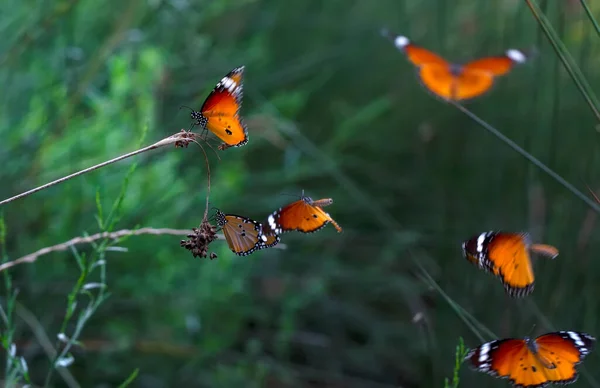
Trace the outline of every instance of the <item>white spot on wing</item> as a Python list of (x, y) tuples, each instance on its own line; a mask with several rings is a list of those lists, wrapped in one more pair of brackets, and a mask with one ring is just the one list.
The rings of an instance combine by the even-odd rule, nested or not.
[(490, 343), (486, 343), (482, 345), (480, 349), (479, 359), (479, 363), (483, 364), (486, 363), (489, 357), (490, 345)]
[(581, 338), (577, 333), (570, 331), (568, 331), (568, 334), (571, 339), (573, 339), (573, 340), (578, 347), (584, 347), (585, 345)]
[(271, 230), (275, 231), (277, 228), (275, 221), (275, 218), (273, 214), (271, 214), (270, 216), (269, 214), (268, 220), (269, 226)]
[(402, 49), (410, 43), (409, 39), (407, 37), (403, 36), (398, 36), (394, 39), (394, 43), (397, 48)]
[(511, 49), (507, 50), (506, 54), (509, 58), (515, 62), (521, 63), (525, 62), (527, 58), (521, 51), (514, 49)]
[(228, 77), (224, 77), (220, 82), (223, 88), (227, 89), (230, 93), (232, 93), (236, 90), (237, 86), (237, 83), (232, 79)]
[(487, 236), (487, 233), (483, 233), (481, 234), (480, 234), (477, 240), (477, 253), (482, 253), (483, 251), (483, 246)]

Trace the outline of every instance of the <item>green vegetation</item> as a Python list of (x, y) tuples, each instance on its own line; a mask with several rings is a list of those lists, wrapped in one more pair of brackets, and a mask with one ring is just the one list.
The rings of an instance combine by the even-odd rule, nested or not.
[[(8, 0), (2, 4), (0, 55), (0, 200), (146, 146), (190, 127), (189, 113), (181, 104), (198, 109), (217, 81), (233, 67), (245, 65), (243, 114), (251, 136), (247, 146), (206, 153), (210, 163), (210, 206), (261, 220), (291, 199), (280, 194), (305, 192), (314, 198), (334, 198), (327, 210), (345, 230), (339, 235), (331, 225), (314, 234), (289, 233), (281, 236), (286, 249), (265, 249), (246, 257), (233, 256), (222, 238), (211, 244), (217, 260), (196, 258), (180, 246), (181, 232), (199, 226), (206, 208), (207, 172), (204, 153), (195, 143), (180, 149), (172, 144), (136, 155), (0, 206), (0, 259), (6, 264), (0, 278), (0, 376), (5, 386), (90, 387), (442, 387), (506, 387), (509, 383), (460, 366), (466, 350), (494, 338), (525, 336), (535, 323), (535, 334), (568, 328), (600, 336), (600, 322), (597, 205), (585, 203), (576, 193), (600, 189), (599, 103), (600, 83), (600, 3), (582, 0), (536, 1), (409, 0), (405, 1), (327, 0), (112, 1), (70, 0), (27, 2)], [(417, 83), (414, 67), (378, 32), (385, 26), (458, 63), (513, 48), (536, 48), (537, 56), (497, 80), (491, 92), (464, 105), (471, 115), (432, 96)], [(534, 240), (559, 247), (557, 260), (535, 259), (536, 287), (526, 299), (508, 299), (500, 283), (462, 258), (461, 242), (474, 234), (495, 229), (530, 232)], [(600, 356), (597, 350), (586, 357), (577, 386), (600, 386)], [(495, 129), (559, 176), (551, 176), (493, 134)], [(27, 256), (43, 248), (58, 246), (47, 254)]]

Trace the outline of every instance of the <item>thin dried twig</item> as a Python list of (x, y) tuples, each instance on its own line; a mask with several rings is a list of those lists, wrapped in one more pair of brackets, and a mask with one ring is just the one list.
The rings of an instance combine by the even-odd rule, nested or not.
[[(197, 144), (201, 149), (204, 155), (207, 171), (207, 189), (206, 200), (205, 211), (203, 217), (203, 221), (206, 221), (208, 216), (209, 205), (209, 201), (211, 186), (211, 182), (210, 165), (208, 159), (208, 157), (204, 148), (199, 142), (194, 139), (193, 142)], [(210, 144), (206, 143), (209, 147), (210, 147)], [(218, 153), (217, 156), (218, 158)]]
[[(187, 236), (193, 232), (187, 229), (153, 228), (147, 227), (134, 230), (126, 229), (114, 232), (103, 232), (88, 236), (74, 238), (63, 243), (48, 247), (43, 248), (37, 251), (17, 259), (4, 263), (0, 265), (0, 272), (22, 263), (34, 263), (39, 257), (49, 253), (59, 251), (65, 251), (74, 245), (88, 243), (101, 239), (118, 239), (122, 237), (148, 234), (153, 235), (182, 235)], [(287, 249), (287, 245), (280, 243), (272, 248)], [(224, 240), (224, 236), (220, 233), (217, 238)]]
[(32, 194), (42, 190), (66, 181), (73, 178), (95, 170), (108, 165), (141, 153), (172, 144), (190, 142), (195, 135), (183, 130), (162, 140), (151, 145), (123, 155), (69, 175), (33, 189), (10, 198), (0, 201), (0, 206), (5, 204)]

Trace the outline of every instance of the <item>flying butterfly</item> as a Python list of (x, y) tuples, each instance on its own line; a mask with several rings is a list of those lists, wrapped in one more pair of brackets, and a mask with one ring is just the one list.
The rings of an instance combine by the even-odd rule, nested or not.
[(329, 198), (314, 200), (311, 197), (305, 196), (303, 191), (300, 200), (296, 201), (281, 208), (269, 215), (264, 225), (264, 233), (267, 235), (278, 235), (285, 232), (292, 231), (298, 231), (304, 233), (309, 233), (316, 232), (330, 223), (335, 227), (338, 232), (342, 232), (342, 229), (336, 221), (326, 212), (322, 208), (332, 204), (333, 200)]
[(529, 251), (544, 255), (553, 259), (559, 254), (558, 249), (553, 246), (544, 244), (532, 244), (530, 237), (527, 233), (514, 233), (495, 231), (489, 231), (477, 235), (462, 243), (463, 255), (467, 260), (488, 272), (492, 273), (500, 278), (507, 293), (513, 297), (522, 297), (530, 294), (534, 288), (534, 276)]
[(197, 125), (213, 133), (223, 141), (219, 147), (220, 151), (230, 147), (239, 147), (245, 145), (248, 141), (248, 133), (247, 128), (239, 114), (242, 102), (243, 92), (243, 79), (244, 65), (234, 69), (222, 78), (206, 99), (199, 111), (192, 110), (191, 117), (195, 121), (192, 125)]
[(522, 51), (514, 49), (507, 50), (503, 55), (481, 58), (461, 65), (448, 62), (438, 55), (424, 48), (413, 44), (406, 36), (394, 35), (385, 30), (381, 32), (390, 39), (398, 49), (405, 53), (412, 64), (418, 68), (418, 76), (423, 86), (435, 95), (447, 100), (454, 101), (468, 100), (482, 95), (491, 90), (495, 77), (508, 73), (514, 65), (526, 62), (528, 58)]
[(595, 342), (595, 338), (585, 333), (572, 331), (559, 331), (545, 334), (535, 338), (514, 339), (513, 338), (491, 341), (469, 351), (465, 359), (473, 369), (501, 378), (509, 378), (513, 386), (523, 388), (544, 387), (550, 383), (559, 384), (568, 384), (577, 380), (578, 374), (575, 368), (593, 348)]
[(257, 250), (273, 247), (281, 240), (277, 234), (272, 234), (268, 236), (263, 234), (263, 228), (261, 224), (246, 217), (232, 214), (226, 214), (219, 210), (216, 210), (216, 223), (222, 230), (229, 247), (237, 256), (246, 256)]

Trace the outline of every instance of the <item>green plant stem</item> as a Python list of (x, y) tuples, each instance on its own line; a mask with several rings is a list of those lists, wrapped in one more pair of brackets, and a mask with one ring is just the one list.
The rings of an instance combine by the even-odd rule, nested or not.
[(596, 117), (600, 122), (600, 113), (599, 108), (600, 104), (594, 93), (585, 80), (585, 78), (556, 33), (552, 28), (548, 20), (534, 0), (525, 0), (532, 13), (538, 22), (566, 69), (589, 106)]
[(469, 110), (460, 104), (455, 102), (449, 102), (458, 109), (502, 141), (522, 156), (551, 177), (577, 197), (583, 201), (595, 211), (600, 214), (600, 206), (555, 172), (503, 134), (495, 128), (477, 116)]
[(593, 25), (598, 35), (599, 37), (600, 35), (600, 26), (596, 20), (595, 19), (590, 9), (585, 0), (580, 0), (580, 2), (586, 13)]

